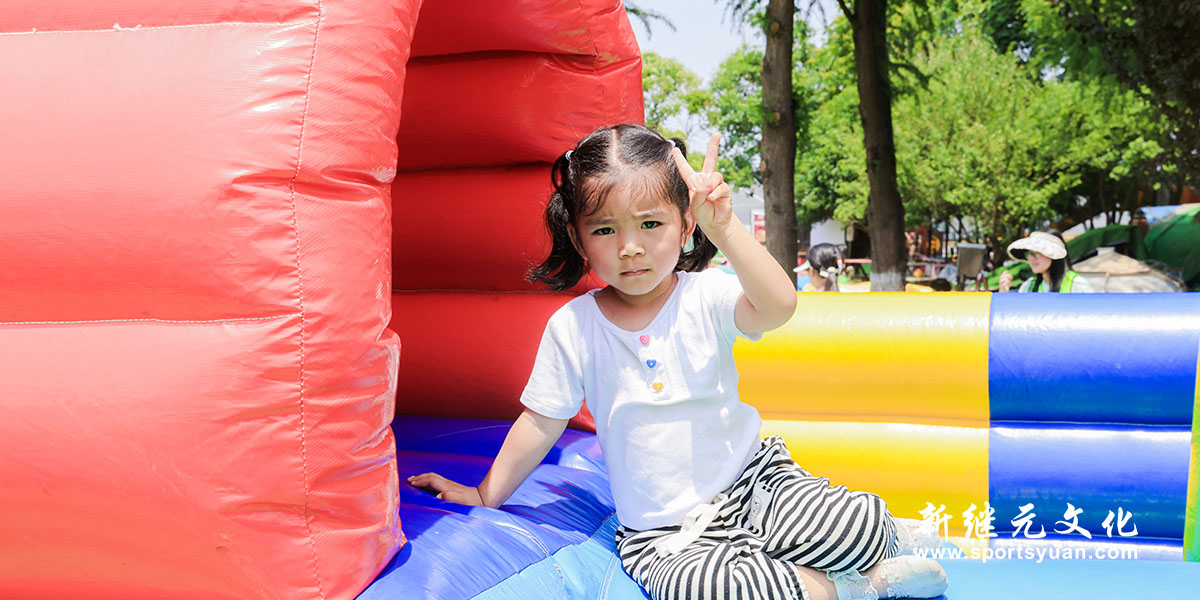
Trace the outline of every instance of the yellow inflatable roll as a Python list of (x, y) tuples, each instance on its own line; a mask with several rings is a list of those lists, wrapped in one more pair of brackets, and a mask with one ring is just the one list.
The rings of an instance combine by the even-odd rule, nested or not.
[(758, 343), (739, 342), (735, 347), (742, 399), (758, 408), (764, 419), (763, 435), (782, 435), (798, 464), (815, 475), (828, 476), (833, 483), (881, 494), (895, 516), (921, 519), (920, 510), (944, 505), (951, 535), (963, 535), (962, 509), (973, 503), (981, 509), (988, 497), (988, 332), (990, 294), (800, 294), (795, 315), (784, 327), (769, 333)]

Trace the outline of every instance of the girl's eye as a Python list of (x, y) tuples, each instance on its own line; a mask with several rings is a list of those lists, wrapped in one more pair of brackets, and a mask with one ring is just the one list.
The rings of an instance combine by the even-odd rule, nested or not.
[(602, 227), (592, 231), (593, 235), (608, 235), (614, 232), (611, 227)]
[(663, 223), (656, 221), (646, 221), (642, 223), (642, 229), (651, 229), (659, 227)]

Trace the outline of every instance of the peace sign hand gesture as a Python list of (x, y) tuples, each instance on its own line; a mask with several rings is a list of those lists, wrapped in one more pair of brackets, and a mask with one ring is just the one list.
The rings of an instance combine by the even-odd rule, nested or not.
[(695, 172), (679, 149), (674, 147), (672, 151), (676, 165), (689, 190), (692, 213), (696, 223), (709, 239), (717, 243), (728, 236), (727, 229), (732, 223), (732, 189), (725, 183), (721, 174), (715, 171), (720, 139), (720, 133), (715, 133), (712, 137), (700, 172)]

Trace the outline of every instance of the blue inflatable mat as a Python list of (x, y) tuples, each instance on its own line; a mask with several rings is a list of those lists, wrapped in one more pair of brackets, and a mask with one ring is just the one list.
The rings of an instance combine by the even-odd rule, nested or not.
[[(401, 503), (400, 518), (409, 542), (359, 598), (363, 600), (385, 600), (481, 598), (487, 600), (590, 599), (641, 600), (647, 597), (622, 569), (615, 553), (614, 531), (617, 525), (603, 464), (594, 435), (570, 430), (502, 509), (468, 507), (444, 502), (403, 482), (407, 476), (433, 470), (463, 482), (478, 482), (485, 474), (508, 429), (510, 423), (470, 419), (401, 417), (393, 426), (397, 434)], [(1013, 600), (1075, 598), (1194, 598), (1196, 581), (1200, 581), (1200, 563), (1147, 560), (1088, 560), (1064, 557), (1050, 548), (1012, 548), (998, 542), (992, 552), (1007, 552), (1008, 559), (984, 561), (978, 558), (942, 559), (950, 581), (946, 600)], [(1163, 555), (1148, 546), (1146, 559)]]
[(469, 507), (439, 500), (431, 494), (408, 485), (405, 480), (410, 475), (433, 471), (462, 483), (478, 483), (486, 473), (511, 424), (501, 421), (416, 417), (401, 417), (392, 425), (397, 438), (401, 525), (409, 541), (359, 598), (363, 600), (486, 598), (509, 598), (525, 600), (573, 598), (646, 599), (639, 587), (623, 572), (615, 554), (616, 516), (597, 440), (593, 434), (567, 430), (542, 463), (501, 509)]

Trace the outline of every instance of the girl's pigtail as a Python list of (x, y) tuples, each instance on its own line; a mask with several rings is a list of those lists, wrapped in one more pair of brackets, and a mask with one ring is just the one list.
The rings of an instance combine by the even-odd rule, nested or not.
[(575, 202), (575, 191), (570, 179), (570, 151), (557, 158), (552, 166), (551, 177), (554, 190), (544, 213), (544, 221), (553, 245), (547, 258), (528, 272), (527, 277), (530, 282), (542, 282), (559, 291), (573, 287), (586, 274), (587, 264), (574, 246), (570, 238), (569, 229), (573, 225), (567, 206), (567, 202)]
[(835, 269), (833, 273), (828, 277), (827, 277), (822, 291), (827, 292), (840, 292), (838, 278), (841, 269)]

